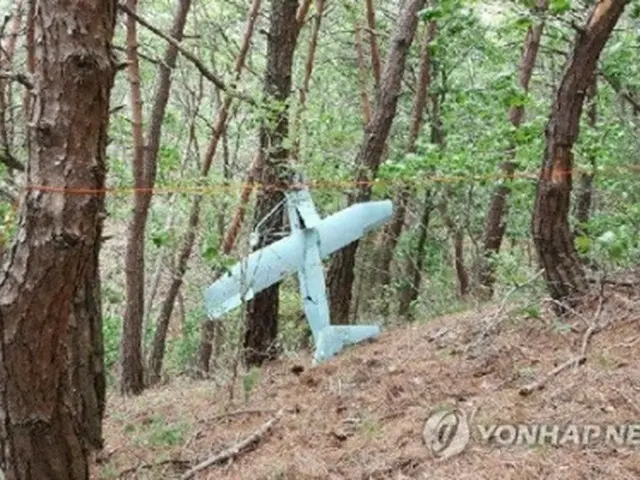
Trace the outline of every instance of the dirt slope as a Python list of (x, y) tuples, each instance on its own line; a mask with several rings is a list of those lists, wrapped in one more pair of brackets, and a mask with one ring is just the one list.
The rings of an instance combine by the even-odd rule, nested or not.
[[(309, 357), (281, 360), (266, 367), (246, 398), (240, 380), (229, 404), (229, 389), (210, 382), (177, 381), (132, 400), (111, 399), (105, 427), (106, 447), (95, 469), (95, 478), (177, 479), (190, 467), (249, 436), (283, 408), (282, 416), (252, 449), (240, 454), (232, 461), (202, 470), (195, 479), (395, 479), (418, 478), (441, 479), (561, 479), (640, 478), (639, 447), (593, 444), (583, 448), (572, 446), (499, 446), (482, 444), (473, 429), (472, 440), (462, 453), (447, 459), (436, 459), (422, 440), (424, 421), (436, 409), (448, 404), (475, 413), (475, 424), (523, 423), (574, 424), (640, 423), (640, 367), (636, 361), (640, 340), (640, 300), (628, 292), (608, 292), (603, 303), (595, 298), (590, 308), (572, 319), (570, 325), (560, 325), (549, 315), (539, 319), (508, 315), (500, 307), (440, 318), (425, 325), (415, 325), (386, 332), (376, 342), (352, 348), (326, 364), (311, 369)], [(596, 318), (605, 327), (591, 335), (584, 365), (565, 370), (552, 378), (544, 388), (524, 397), (519, 390), (579, 354), (586, 330)]]

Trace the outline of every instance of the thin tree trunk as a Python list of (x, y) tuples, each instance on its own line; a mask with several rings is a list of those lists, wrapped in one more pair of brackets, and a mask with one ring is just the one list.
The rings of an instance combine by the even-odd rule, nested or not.
[[(422, 127), (424, 114), (427, 106), (428, 94), (431, 82), (431, 59), (429, 46), (435, 38), (436, 32), (436, 25), (435, 21), (430, 21), (426, 27), (421, 51), (419, 73), (413, 107), (413, 112), (406, 149), (407, 154), (414, 153), (416, 149), (416, 143)], [(396, 246), (404, 225), (407, 207), (412, 195), (412, 189), (408, 186), (403, 186), (398, 193), (394, 202), (395, 208), (391, 222), (386, 225), (382, 233), (379, 249), (380, 254), (375, 277), (379, 279), (380, 285), (384, 288), (391, 282), (391, 264)]]
[[(479, 272), (479, 294), (486, 299), (493, 297), (493, 287), (495, 283), (495, 267), (492, 260), (499, 252), (507, 225), (508, 205), (508, 200), (511, 190), (509, 183), (513, 180), (516, 168), (515, 162), (516, 146), (512, 143), (506, 151), (507, 160), (502, 163), (501, 170), (504, 177), (494, 192), (486, 217), (483, 244), (483, 257), (480, 261)], [(544, 21), (534, 26), (529, 27), (526, 37), (520, 64), (519, 85), (525, 93), (529, 91), (529, 85), (539, 49), (540, 41), (544, 26)], [(509, 111), (509, 121), (515, 129), (519, 128), (524, 117), (524, 105), (513, 105)], [(547, 10), (548, 0), (538, 0), (535, 9), (542, 14)]]
[(305, 21), (306, 21), (307, 15), (312, 3), (312, 0), (302, 0), (302, 2), (298, 8), (296, 15), (296, 21), (298, 33), (303, 26)]
[[(291, 92), (293, 60), (298, 31), (296, 20), (297, 0), (273, 0), (267, 46), (267, 62), (264, 89), (265, 96), (268, 102), (277, 102), (279, 107), (273, 114), (271, 121), (263, 121), (260, 130), (260, 145), (264, 153), (265, 163), (261, 180), (262, 185), (279, 186), (284, 190), (291, 181), (291, 174), (287, 163), (289, 152), (286, 143), (289, 127), (289, 100)], [(244, 340), (244, 360), (247, 365), (261, 365), (265, 360), (276, 357), (275, 341), (278, 329), (279, 283), (256, 294), (247, 306), (247, 321)], [(259, 190), (257, 198), (254, 219), (255, 224), (264, 220), (261, 228), (259, 241), (256, 249), (263, 248), (279, 238), (275, 235), (283, 229), (283, 208), (278, 209), (268, 219), (264, 218), (274, 210), (283, 199), (283, 190), (270, 188), (269, 191)]]
[[(156, 327), (149, 359), (149, 366), (148, 379), (150, 384), (155, 384), (160, 379), (168, 329), (176, 298), (182, 285), (188, 262), (194, 246), (199, 222), (202, 197), (197, 195), (192, 204), (189, 219), (189, 223), (180, 250), (177, 267), (165, 298), (162, 304), (159, 316), (156, 322)], [(231, 95), (226, 95), (221, 108), (218, 111), (212, 131), (212, 135), (203, 160), (200, 174), (203, 179), (207, 177), (225, 128), (232, 100)], [(235, 80), (239, 81), (250, 46), (255, 23), (259, 13), (261, 0), (253, 0), (249, 13), (242, 44), (235, 62)]]
[[(408, 254), (404, 271), (410, 282), (408, 286), (399, 291), (399, 315), (410, 320), (412, 316), (411, 307), (412, 303), (418, 298), (422, 277), (425, 251), (427, 244), (429, 223), (432, 211), (435, 207), (433, 199), (435, 194), (431, 190), (426, 189), (422, 217), (418, 232), (418, 242), (415, 252), (415, 259)], [(439, 93), (431, 93), (430, 98), (431, 102), (430, 123), (430, 142), (439, 147), (440, 151), (444, 150), (446, 145), (442, 117), (442, 106), (446, 90), (446, 80), (443, 80), (443, 91)], [(438, 73), (438, 63), (432, 58), (431, 63), (431, 75), (433, 79)], [(449, 216), (443, 215), (446, 221)]]
[[(144, 308), (144, 317), (143, 332), (148, 331), (153, 305), (159, 286), (164, 264), (167, 254), (167, 250), (166, 246), (162, 246), (159, 250), (153, 272), (154, 272), (150, 284), (151, 287), (148, 292)], [(186, 168), (190, 157), (191, 151), (194, 146), (197, 154), (197, 141), (195, 128), (203, 98), (203, 78), (201, 75), (198, 84), (199, 85), (196, 103), (189, 127), (189, 138), (182, 157), (180, 169), (180, 177), (183, 177)], [(168, 199), (170, 214), (164, 226), (164, 231), (170, 231), (173, 227), (176, 217), (174, 209), (177, 194), (172, 193)]]
[[(580, 177), (578, 193), (576, 201), (575, 214), (577, 225), (575, 231), (575, 236), (587, 235), (588, 231), (587, 225), (589, 221), (590, 217), (592, 202), (594, 177), (596, 170), (596, 156), (590, 153), (589, 158), (591, 172), (583, 172)], [(586, 95), (588, 108), (587, 112), (588, 124), (592, 129), (596, 129), (597, 119), (597, 77), (594, 73)]]
[[(247, 206), (252, 192), (254, 183), (262, 169), (263, 160), (264, 156), (262, 151), (259, 151), (254, 158), (248, 171), (246, 180), (243, 186), (237, 208), (231, 223), (223, 240), (221, 249), (223, 255), (229, 255), (233, 249), (243, 224), (246, 213)], [(204, 319), (202, 323), (201, 332), (198, 350), (196, 357), (196, 362), (197, 370), (202, 374), (208, 373), (210, 368), (210, 362), (212, 351), (212, 342), (216, 334), (216, 327), (220, 324), (208, 319)], [(215, 281), (218, 277), (220, 273), (215, 273), (213, 280)]]
[[(424, 6), (426, 0), (407, 0), (403, 7), (394, 31), (381, 79), (380, 88), (375, 113), (365, 129), (364, 139), (355, 162), (358, 169), (356, 180), (360, 186), (355, 194), (350, 199), (351, 203), (369, 200), (371, 193), (371, 186), (366, 182), (374, 179), (383, 156), (384, 149), (396, 112), (406, 58), (417, 28), (418, 13)], [(341, 324), (348, 323), (354, 277), (355, 256), (358, 246), (357, 240), (337, 253), (332, 260), (328, 276), (328, 288), (331, 304), (331, 316), (334, 323)]]
[(302, 115), (306, 106), (306, 102), (313, 70), (317, 45), (321, 23), (324, 12), (324, 0), (316, 0), (316, 14), (314, 17), (313, 29), (309, 43), (307, 57), (305, 64), (305, 71), (302, 86), (299, 91), (299, 104), (294, 118), (293, 125), (294, 139), (293, 137), (292, 159), (299, 162), (300, 150), (301, 127)]
[(362, 113), (364, 125), (368, 125), (371, 120), (372, 111), (367, 88), (367, 68), (362, 45), (361, 28), (359, 23), (357, 21), (355, 29), (355, 47), (359, 72), (360, 78), (360, 92)]
[(459, 292), (461, 297), (465, 297), (469, 291), (469, 275), (464, 262), (464, 230), (459, 226), (454, 233), (454, 261), (456, 273), (458, 280)]
[[(572, 183), (573, 154), (572, 149), (579, 133), (579, 122), (585, 94), (602, 50), (628, 2), (624, 0), (604, 0), (595, 5), (584, 29), (577, 36), (574, 49), (568, 61), (554, 101), (545, 134), (546, 144), (538, 186), (532, 224), (532, 234), (551, 297), (563, 305), (575, 303), (578, 297), (588, 289), (582, 265), (577, 257), (568, 221)], [(565, 308), (558, 308), (556, 312), (561, 313)]]
[(407, 258), (407, 267), (405, 270), (410, 283), (404, 288), (400, 290), (398, 312), (399, 316), (408, 319), (412, 318), (411, 304), (418, 298), (424, 264), (425, 249), (426, 249), (429, 224), (433, 207), (433, 194), (430, 190), (426, 190), (425, 195), (421, 220), (418, 226), (418, 239), (415, 252), (415, 259), (411, 258)]
[[(152, 190), (155, 184), (157, 165), (157, 157), (159, 149), (165, 110), (169, 97), (171, 86), (171, 72), (175, 68), (178, 52), (176, 46), (170, 43), (166, 47), (163, 60), (158, 66), (158, 78), (147, 136), (147, 143), (144, 153), (143, 190), (137, 190), (135, 195), (133, 219), (130, 225), (125, 260), (126, 288), (126, 305), (123, 320), (123, 330), (121, 348), (121, 373), (119, 389), (122, 394), (140, 394), (144, 387), (144, 374), (142, 344), (142, 329), (144, 321), (144, 297), (145, 269), (144, 254), (146, 225), (152, 197)], [(177, 9), (171, 30), (171, 36), (180, 42), (182, 38), (187, 17), (191, 4), (191, 0), (178, 0)]]
[(373, 0), (365, 0), (367, 22), (368, 28), (371, 60), (371, 64), (374, 76), (376, 94), (379, 90), (381, 77), (381, 64), (376, 32), (377, 28), (376, 24), (375, 11)]
[[(2, 333), (0, 367), (0, 401), (2, 412), (0, 462), (6, 479), (85, 480), (89, 478), (89, 451), (101, 443), (100, 425), (104, 402), (104, 380), (99, 336), (102, 328), (98, 289), (99, 281), (97, 263), (104, 212), (104, 194), (76, 195), (31, 190), (25, 196), (19, 229), (0, 280), (0, 329)], [(34, 45), (34, 113), (31, 123), (28, 184), (68, 188), (104, 189), (106, 167), (105, 156), (110, 92), (114, 76), (111, 45), (115, 23), (116, 2), (71, 0), (66, 3), (37, 1), (38, 21), (34, 23), (34, 35), (39, 41)], [(74, 18), (76, 28), (68, 29), (68, 18)]]

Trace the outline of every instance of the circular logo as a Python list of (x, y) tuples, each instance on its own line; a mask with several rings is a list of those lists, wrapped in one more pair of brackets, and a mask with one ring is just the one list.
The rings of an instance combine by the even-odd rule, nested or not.
[(449, 409), (436, 412), (429, 417), (425, 423), (423, 430), (423, 438), (426, 445), (436, 457), (445, 459), (458, 454), (464, 450), (470, 439), (470, 431), (466, 415), (462, 411), (455, 409)]

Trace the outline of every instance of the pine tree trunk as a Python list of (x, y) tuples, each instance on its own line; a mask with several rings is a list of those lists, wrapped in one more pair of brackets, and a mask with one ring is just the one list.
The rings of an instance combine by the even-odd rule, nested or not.
[(406, 276), (409, 280), (409, 284), (400, 291), (398, 311), (399, 316), (408, 319), (412, 318), (411, 304), (418, 298), (424, 264), (424, 259), (427, 242), (428, 231), (431, 215), (433, 209), (432, 192), (428, 189), (425, 194), (421, 219), (418, 229), (418, 239), (414, 256), (407, 258), (406, 269), (405, 267)]
[[(298, 5), (298, 0), (273, 0), (268, 43), (266, 75), (264, 86), (264, 92), (268, 102), (275, 102), (279, 104), (271, 119), (264, 121), (260, 129), (260, 145), (264, 153), (264, 166), (261, 183), (271, 187), (267, 190), (259, 190), (257, 198), (254, 219), (254, 224), (261, 223), (270, 212), (270, 217), (262, 223), (259, 230), (260, 238), (256, 249), (262, 248), (279, 239), (277, 235), (284, 228), (283, 219), (284, 208), (276, 208), (284, 199), (283, 191), (291, 181), (290, 171), (287, 164), (289, 153), (286, 143), (289, 127), (289, 109), (288, 104), (291, 93), (293, 59), (298, 31), (296, 16)], [(279, 283), (257, 294), (247, 305), (247, 322), (244, 341), (244, 360), (247, 365), (259, 365), (268, 359), (274, 358), (276, 354), (275, 344), (278, 328)], [(272, 188), (278, 184), (281, 188)]]
[[(134, 213), (129, 229), (125, 259), (126, 287), (126, 304), (123, 319), (123, 328), (121, 348), (121, 372), (119, 389), (122, 394), (140, 394), (144, 387), (143, 341), (145, 268), (144, 254), (146, 225), (151, 204), (152, 194), (150, 190), (154, 187), (157, 169), (157, 159), (165, 111), (171, 88), (171, 75), (176, 63), (178, 51), (174, 45), (168, 44), (162, 61), (158, 67), (158, 78), (147, 137), (147, 143), (144, 154), (143, 183), (144, 190), (136, 192), (134, 202)], [(179, 41), (182, 37), (192, 0), (179, 0), (170, 35)]]
[[(99, 296), (98, 257), (105, 199), (102, 194), (77, 195), (54, 191), (30, 190), (25, 197), (19, 229), (0, 280), (1, 381), (0, 396), (2, 418), (0, 456), (7, 480), (33, 479), (84, 480), (89, 479), (89, 451), (101, 443), (100, 425), (104, 402), (104, 382), (101, 345), (101, 318)], [(31, 124), (28, 184), (57, 188), (104, 189), (106, 168), (105, 155), (110, 94), (114, 73), (111, 44), (115, 23), (116, 1), (71, 0), (65, 3), (37, 1), (38, 21), (34, 22), (35, 35), (34, 106)]]
[[(385, 288), (391, 281), (391, 265), (395, 249), (404, 226), (408, 202), (411, 198), (411, 187), (403, 186), (395, 198), (393, 216), (391, 222), (386, 225), (381, 236), (381, 244), (379, 248), (379, 259), (376, 266), (375, 276), (372, 280), (371, 284), (378, 283)], [(431, 79), (431, 66), (430, 44), (435, 39), (437, 24), (431, 20), (426, 26), (421, 49), (419, 73), (413, 107), (411, 124), (406, 149), (407, 153), (414, 153), (416, 149), (416, 143), (422, 127), (424, 114), (426, 109)]]
[[(350, 197), (350, 204), (369, 200), (371, 195), (371, 187), (367, 182), (375, 178), (384, 152), (385, 146), (396, 112), (407, 55), (414, 38), (418, 20), (418, 12), (425, 6), (425, 0), (408, 0), (403, 7), (394, 30), (382, 75), (375, 112), (365, 129), (364, 139), (355, 162), (358, 169), (356, 180), (360, 186), (355, 194)], [(354, 277), (355, 258), (359, 244), (357, 240), (335, 254), (331, 263), (328, 275), (328, 293), (330, 300), (331, 319), (334, 324), (348, 324)]]
[(557, 92), (545, 133), (546, 143), (538, 186), (532, 224), (532, 234), (551, 297), (563, 307), (556, 310), (562, 312), (565, 306), (573, 304), (587, 289), (587, 284), (582, 266), (577, 256), (569, 226), (568, 217), (572, 184), (573, 154), (572, 149), (579, 133), (579, 122), (585, 94), (591, 80), (600, 54), (627, 3), (623, 0), (607, 0), (596, 4), (583, 31), (578, 34), (572, 54), (569, 59)]

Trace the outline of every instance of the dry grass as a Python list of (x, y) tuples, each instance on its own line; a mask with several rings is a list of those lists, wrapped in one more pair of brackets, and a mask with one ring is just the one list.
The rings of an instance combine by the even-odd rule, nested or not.
[[(640, 344), (640, 297), (608, 287), (602, 301), (596, 298), (569, 319), (561, 331), (549, 313), (538, 319), (516, 318), (501, 306), (440, 318), (425, 325), (414, 325), (384, 333), (377, 341), (350, 349), (326, 364), (310, 369), (310, 357), (281, 360), (265, 367), (246, 401), (240, 384), (234, 405), (227, 403), (227, 390), (206, 382), (179, 380), (134, 399), (110, 399), (105, 427), (106, 447), (93, 478), (177, 479), (190, 467), (244, 439), (284, 408), (284, 415), (253, 448), (220, 465), (211, 466), (194, 477), (201, 479), (394, 479), (419, 478), (442, 479), (577, 479), (600, 478), (633, 479), (640, 477), (640, 464), (632, 447), (590, 446), (585, 448), (541, 446), (495, 447), (472, 441), (463, 454), (444, 460), (435, 459), (424, 445), (421, 434), (425, 420), (435, 407), (454, 404), (468, 412), (476, 410), (475, 423), (629, 423), (640, 418), (640, 366), (633, 360)], [(593, 333), (586, 349), (586, 362), (564, 370), (549, 379), (544, 388), (523, 396), (520, 389), (546, 375), (559, 365), (580, 354), (585, 334), (590, 327)], [(301, 364), (306, 370), (296, 375), (292, 368)]]

